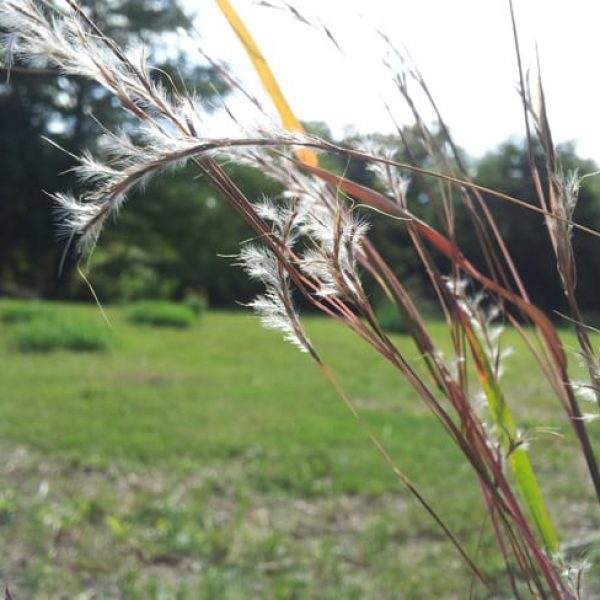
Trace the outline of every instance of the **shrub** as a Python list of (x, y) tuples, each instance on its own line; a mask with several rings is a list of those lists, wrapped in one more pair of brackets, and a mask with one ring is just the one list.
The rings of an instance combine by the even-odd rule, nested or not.
[(9, 339), (12, 347), (22, 352), (47, 352), (57, 350), (65, 350), (85, 352), (107, 350), (111, 345), (113, 340), (107, 327), (100, 323), (83, 319), (63, 318), (55, 316), (49, 318), (37, 317), (17, 325), (13, 330)]
[[(168, 298), (174, 291), (176, 283), (173, 279), (165, 276), (166, 267), (174, 263), (173, 251), (164, 244), (153, 242), (151, 251), (134, 243), (122, 242), (117, 240), (95, 252), (91, 260), (90, 266), (94, 273), (94, 288), (99, 296), (106, 301), (127, 303), (141, 301), (146, 298)], [(89, 294), (84, 280), (78, 279), (73, 282), (75, 294), (81, 298), (87, 298)]]
[(0, 304), (0, 321), (7, 323), (21, 323), (30, 321), (37, 318), (47, 317), (50, 313), (46, 305), (36, 301), (3, 300)]
[(195, 315), (191, 308), (185, 305), (162, 301), (145, 301), (136, 303), (130, 306), (128, 313), (129, 320), (136, 323), (162, 327), (186, 328), (191, 326), (195, 319)]
[(377, 319), (384, 331), (392, 333), (407, 333), (407, 328), (398, 307), (389, 302), (386, 302), (379, 305), (375, 310)]

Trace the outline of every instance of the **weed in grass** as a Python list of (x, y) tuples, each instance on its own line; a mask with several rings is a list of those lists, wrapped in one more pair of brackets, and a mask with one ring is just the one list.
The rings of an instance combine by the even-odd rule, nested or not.
[(188, 328), (195, 322), (196, 318), (202, 311), (196, 312), (191, 307), (186, 304), (179, 304), (163, 301), (144, 301), (131, 305), (128, 309), (128, 317), (131, 322), (146, 325), (161, 327), (184, 328)]

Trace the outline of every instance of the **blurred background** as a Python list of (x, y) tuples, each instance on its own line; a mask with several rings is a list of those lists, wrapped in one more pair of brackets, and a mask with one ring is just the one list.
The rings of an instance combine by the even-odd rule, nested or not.
[[(108, 127), (128, 127), (127, 116), (115, 106), (115, 101), (99, 87), (82, 79), (66, 78), (50, 70), (32, 70), (14, 67), (8, 80), (5, 68), (0, 86), (1, 132), (0, 163), (3, 175), (0, 181), (0, 293), (7, 296), (79, 300), (90, 300), (90, 291), (74, 269), (73, 253), (69, 254), (64, 271), (57, 268), (66, 243), (58, 238), (57, 222), (48, 193), (78, 188), (69, 169), (75, 165), (73, 159), (44, 140), (45, 135), (74, 155), (95, 149), (100, 129), (96, 120)], [(232, 260), (218, 256), (235, 254), (239, 243), (251, 233), (203, 180), (186, 170), (161, 179), (130, 200), (118, 221), (107, 228), (90, 264), (90, 279), (101, 301), (109, 303), (148, 298), (181, 299), (187, 294), (201, 294), (213, 307), (233, 307), (251, 297), (255, 290), (241, 270), (231, 267)], [(143, 2), (94, 3), (91, 13), (108, 33), (125, 45), (142, 41), (151, 51), (151, 60), (167, 74), (218, 107), (223, 101), (236, 103), (239, 92), (230, 93), (228, 85), (212, 68), (203, 65), (200, 55), (182, 34), (179, 46), (173, 30), (193, 32), (202, 24), (208, 29), (218, 24), (231, 44), (238, 44), (232, 34), (209, 12), (210, 21), (187, 16), (190, 7), (169, 1), (147, 7)], [(539, 217), (491, 198), (490, 204), (534, 301), (549, 310), (560, 309), (564, 303)], [(534, 197), (523, 140), (515, 136), (472, 157), (470, 148), (463, 149), (465, 159), (476, 182), (533, 203)], [(406, 150), (397, 134), (366, 130), (362, 112), (371, 112), (371, 107), (356, 104), (357, 121), (342, 133), (338, 123), (334, 139), (327, 121), (306, 122), (307, 129), (341, 144), (360, 145), (370, 138), (391, 149), (399, 160), (407, 159), (409, 154), (428, 167), (425, 154), (408, 124), (403, 128), (409, 146)], [(418, 257), (409, 252), (404, 232), (394, 221), (372, 217), (383, 256), (396, 266), (399, 275), (426, 296)], [(591, 238), (577, 235), (575, 242), (580, 275), (579, 295), (582, 308), (591, 313), (600, 309), (593, 285), (600, 273)], [(575, 219), (597, 229), (600, 217), (598, 177), (585, 180)], [(250, 198), (277, 194), (278, 187), (254, 170), (233, 167), (233, 176)], [(585, 173), (595, 172), (597, 165), (577, 154), (574, 143), (565, 142), (560, 148), (565, 167)], [(361, 163), (327, 157), (327, 166), (340, 172), (345, 168), (354, 180), (372, 185), (374, 181)], [(435, 220), (434, 210), (423, 201), (418, 179), (409, 187), (409, 203), (420, 216)], [(458, 236), (467, 255), (477, 262), (476, 243), (467, 220), (459, 222)], [(518, 97), (515, 91), (510, 113), (518, 115)], [(216, 123), (223, 108), (216, 108)], [(328, 103), (322, 112), (332, 111)], [(511, 124), (517, 131), (519, 122)]]
[[(117, 108), (113, 99), (96, 85), (82, 79), (64, 77), (50, 70), (14, 68), (9, 77), (5, 67), (0, 90), (1, 132), (0, 228), (0, 293), (7, 296), (79, 300), (90, 300), (90, 291), (75, 271), (72, 253), (62, 273), (57, 268), (66, 243), (58, 237), (57, 221), (48, 193), (78, 188), (70, 169), (76, 164), (71, 157), (45, 141), (47, 136), (74, 155), (95, 149), (101, 130), (98, 121), (108, 127), (128, 127), (127, 116)], [(251, 233), (201, 178), (185, 170), (164, 177), (130, 200), (118, 221), (107, 228), (89, 266), (93, 285), (102, 302), (119, 302), (147, 298), (181, 299), (187, 294), (201, 294), (213, 307), (232, 307), (251, 298), (255, 289), (241, 270), (231, 267), (231, 260), (220, 256), (235, 254), (239, 243)], [(174, 31), (194, 33), (205, 20), (187, 17), (188, 6), (170, 2), (147, 5), (143, 2), (95, 3), (91, 15), (123, 45), (141, 42), (151, 50), (151, 61), (161, 68), (154, 75), (171, 79), (204, 97), (208, 106), (236, 100), (240, 94), (232, 91), (215, 70), (205, 65), (183, 34), (179, 46)], [(563, 301), (540, 217), (494, 199), (488, 200), (534, 300), (545, 308), (561, 310)], [(476, 182), (534, 203), (533, 187), (528, 174), (528, 159), (523, 140), (515, 136), (473, 157), (467, 148), (461, 150)], [(404, 280), (414, 281), (415, 292), (427, 295), (431, 292), (423, 288), (419, 258), (410, 253), (404, 231), (395, 222), (374, 216), (373, 223), (382, 252)], [(404, 126), (407, 148), (394, 133), (359, 132), (351, 122), (342, 136), (338, 124), (336, 143), (357, 146), (373, 139), (393, 152), (399, 161), (411, 156), (424, 167), (429, 166), (421, 143), (408, 125)], [(600, 268), (594, 240), (578, 234), (575, 244), (580, 276), (579, 295), (582, 308), (591, 313), (599, 309), (594, 287)], [(598, 228), (600, 181), (597, 177), (585, 179), (575, 219), (592, 227)], [(233, 166), (233, 177), (250, 197), (278, 194), (278, 187), (256, 171)], [(373, 180), (363, 164), (326, 156), (327, 167), (341, 172), (344, 168), (355, 181), (373, 186)], [(565, 167), (584, 173), (596, 172), (596, 164), (577, 155), (574, 143), (565, 142), (559, 150)], [(418, 179), (409, 187), (409, 203), (415, 212), (428, 220), (435, 219), (434, 208), (426, 204)], [(459, 219), (457, 234), (467, 255), (478, 262), (476, 241), (469, 233), (470, 224)], [(305, 122), (306, 128), (328, 139), (333, 139), (328, 122)], [(357, 104), (357, 124), (364, 129), (363, 108)], [(238, 43), (219, 21), (232, 46)], [(516, 92), (511, 110), (520, 107)], [(224, 109), (216, 108), (215, 123)], [(324, 102), (324, 113), (332, 109)]]

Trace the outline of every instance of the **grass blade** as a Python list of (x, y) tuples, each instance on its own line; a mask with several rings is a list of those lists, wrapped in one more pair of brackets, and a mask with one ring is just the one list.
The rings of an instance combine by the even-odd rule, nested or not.
[[(237, 13), (228, 0), (215, 0), (218, 6), (242, 44), (260, 78), (262, 83), (272, 100), (280, 116), (283, 125), (287, 130), (300, 132), (304, 131), (302, 124), (293, 112), (282, 91), (270, 67), (251, 34)], [(313, 166), (318, 166), (318, 158), (315, 152), (309, 149), (304, 148), (296, 150), (296, 155), (301, 162)]]
[(544, 503), (542, 494), (526, 451), (524, 447), (515, 443), (517, 436), (517, 430), (514, 418), (506, 402), (501, 388), (480, 341), (463, 311), (459, 310), (458, 317), (465, 332), (474, 359), (477, 375), (487, 400), (490, 413), (503, 449), (506, 453), (508, 463), (513, 473), (522, 498), (530, 513), (547, 552), (554, 553), (559, 549), (558, 539)]

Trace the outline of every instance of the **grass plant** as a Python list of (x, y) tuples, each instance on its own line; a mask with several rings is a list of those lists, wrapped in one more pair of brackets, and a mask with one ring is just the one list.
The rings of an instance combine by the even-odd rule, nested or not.
[(197, 316), (192, 309), (187, 305), (164, 301), (143, 301), (132, 304), (128, 309), (128, 316), (129, 320), (135, 323), (160, 327), (189, 328), (195, 321)]
[[(407, 103), (431, 168), (396, 160), (389, 148), (345, 148), (304, 133), (252, 37), (227, 0), (218, 2), (249, 54), (282, 117), (282, 128), (268, 124), (249, 136), (247, 126), (231, 115), (238, 136), (204, 137), (204, 109), (199, 101), (155, 80), (143, 56), (126, 52), (104, 34), (75, 0), (65, 0), (64, 9), (51, 2), (8, 0), (0, 7), (0, 22), (11, 34), (11, 48), (16, 55), (36, 61), (42, 57), (68, 74), (90, 78), (114, 95), (139, 128), (135, 135), (105, 130), (102, 146), (108, 155), (103, 161), (85, 154), (76, 170), (86, 191), (79, 197), (58, 193), (53, 196), (63, 215), (63, 225), (83, 253), (93, 248), (107, 219), (121, 208), (129, 192), (165, 170), (191, 162), (253, 229), (257, 240), (243, 245), (238, 260), (250, 277), (262, 283), (265, 291), (251, 303), (266, 327), (280, 331), (285, 339), (311, 358), (380, 458), (472, 573), (472, 583), (465, 595), (504, 595), (560, 599), (581, 597), (583, 567), (562, 551), (566, 546), (535, 470), (537, 446), (530, 448), (530, 434), (518, 419), (515, 403), (502, 379), (505, 358), (496, 325), (510, 324), (531, 356), (576, 438), (593, 490), (600, 501), (600, 473), (587, 424), (591, 418), (580, 409), (580, 390), (590, 390), (600, 400), (599, 358), (580, 317), (576, 295), (576, 269), (570, 237), (577, 230), (600, 238), (600, 234), (573, 221), (580, 177), (564, 172), (554, 149), (540, 80), (538, 104), (521, 76), (521, 93), (531, 153), (538, 143), (547, 161), (542, 175), (532, 160), (531, 171), (539, 196), (539, 207), (473, 183), (424, 79), (406, 56), (390, 45), (388, 65), (400, 99)], [(295, 308), (294, 294), (348, 330), (388, 364), (429, 412), (431, 424), (442, 433), (480, 493), (480, 506), (485, 515), (481, 526), (496, 542), (496, 558), (483, 558), (477, 546), (465, 544), (463, 529), (455, 526), (405, 470), (408, 459), (367, 415), (336, 372)], [(587, 368), (586, 380), (574, 382), (564, 343), (547, 315), (530, 302), (526, 287), (487, 205), (489, 198), (516, 204), (543, 217), (554, 250), (558, 276), (567, 298), (578, 344)], [(408, 234), (428, 276), (445, 319), (446, 353), (411, 295), (369, 238), (365, 207), (395, 218)], [(365, 271), (380, 285), (381, 291), (405, 317), (406, 329), (420, 359), (384, 330), (361, 283)], [(227, 173), (228, 162), (252, 164), (281, 184), (285, 191), (280, 198), (254, 201), (246, 197)], [(368, 162), (377, 180), (377, 189), (366, 187), (320, 166), (319, 153), (331, 153)], [(477, 269), (463, 254), (454, 233), (457, 205), (472, 223), (486, 266)], [(414, 215), (406, 199), (406, 171), (422, 180), (437, 218), (428, 223)], [(436, 116), (442, 135), (433, 136), (413, 95), (415, 87)], [(308, 481), (329, 469), (327, 461), (316, 458)], [(505, 580), (501, 583), (485, 567), (500, 562)], [(515, 48), (519, 58), (519, 42), (513, 17)], [(216, 546), (221, 553), (229, 541)]]
[(113, 345), (114, 340), (106, 323), (99, 323), (91, 319), (80, 319), (66, 316), (60, 317), (54, 315), (46, 318), (37, 316), (26, 321), (15, 325), (8, 334), (10, 345), (15, 349), (21, 352), (47, 352), (61, 350), (65, 350), (77, 352), (90, 352), (105, 351)]

